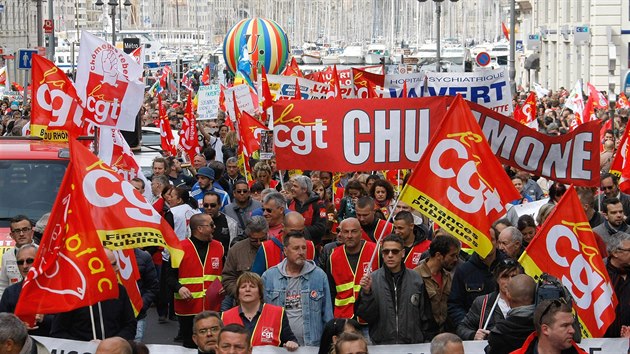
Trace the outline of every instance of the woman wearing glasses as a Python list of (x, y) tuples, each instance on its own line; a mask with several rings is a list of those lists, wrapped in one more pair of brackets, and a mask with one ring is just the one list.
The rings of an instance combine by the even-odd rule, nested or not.
[(498, 320), (505, 318), (510, 307), (507, 301), (507, 287), (510, 280), (513, 276), (524, 273), (522, 266), (516, 260), (510, 259), (505, 259), (496, 266), (493, 275), (497, 285), (497, 290), (489, 294), (480, 296), (476, 298), (467, 314), (457, 328), (457, 335), (464, 340), (482, 340), (486, 339), (490, 331)]
[(226, 326), (233, 323), (242, 325), (252, 333), (251, 342), (252, 346), (261, 346), (265, 345), (282, 346), (286, 348), (290, 351), (295, 351), (298, 347), (297, 339), (290, 328), (288, 319), (283, 307), (263, 303), (263, 297), (264, 291), (262, 279), (257, 274), (250, 272), (244, 272), (237, 280), (236, 288), (238, 293), (237, 306), (222, 313), (222, 320)]

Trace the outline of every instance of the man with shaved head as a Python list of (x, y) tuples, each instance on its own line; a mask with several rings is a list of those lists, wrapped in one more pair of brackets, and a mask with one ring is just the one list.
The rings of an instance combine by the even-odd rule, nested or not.
[(491, 331), (488, 337), (488, 347), (485, 353), (490, 354), (509, 353), (521, 347), (529, 335), (535, 331), (533, 319), (535, 304), (536, 283), (533, 278), (525, 274), (520, 274), (511, 278), (508, 284), (507, 293), (507, 299), (510, 309), (505, 319), (499, 320)]
[[(305, 219), (299, 212), (292, 211), (284, 214), (283, 224), (283, 228), (277, 237), (271, 237), (271, 235), (267, 241), (262, 242), (261, 246), (258, 250), (256, 257), (252, 265), (251, 271), (261, 275), (268, 269), (280, 263), (284, 258), (284, 253), (283, 236), (291, 232), (298, 232), (302, 234), (306, 237), (305, 232), (306, 232)], [(311, 240), (307, 240), (307, 260), (314, 260), (314, 245)]]
[(128, 341), (120, 337), (113, 337), (101, 340), (96, 350), (95, 354), (132, 354), (132, 348)]

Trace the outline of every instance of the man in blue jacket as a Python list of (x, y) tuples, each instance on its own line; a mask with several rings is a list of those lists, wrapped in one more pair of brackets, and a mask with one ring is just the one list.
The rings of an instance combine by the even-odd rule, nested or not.
[(326, 274), (311, 261), (306, 259), (307, 242), (302, 232), (289, 232), (283, 239), (285, 257), (282, 262), (264, 272), (262, 276), (265, 291), (264, 296), (265, 303), (269, 303), (284, 307), (288, 317), (290, 326), (297, 339), (300, 346), (319, 346), (321, 336), (325, 324), (333, 318), (333, 310), (328, 281)]

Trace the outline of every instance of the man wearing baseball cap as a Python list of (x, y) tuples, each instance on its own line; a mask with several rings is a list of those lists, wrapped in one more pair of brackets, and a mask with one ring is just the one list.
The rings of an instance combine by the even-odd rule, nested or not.
[(218, 194), (221, 198), (221, 211), (224, 211), (224, 206), (230, 204), (230, 199), (228, 193), (222, 190), (217, 189), (213, 187), (213, 183), (215, 178), (214, 170), (208, 167), (200, 167), (196, 175), (197, 181), (192, 188), (191, 192), (191, 196), (197, 200), (200, 210), (204, 211), (203, 199), (204, 195), (208, 192), (213, 191)]

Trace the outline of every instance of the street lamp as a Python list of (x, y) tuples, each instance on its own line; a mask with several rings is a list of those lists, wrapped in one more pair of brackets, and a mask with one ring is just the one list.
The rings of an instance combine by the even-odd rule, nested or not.
[[(112, 45), (115, 46), (116, 44), (115, 19), (116, 21), (116, 7), (119, 5), (118, 0), (108, 0), (108, 4), (111, 8), (112, 31)], [(131, 1), (129, 0), (125, 0), (124, 4), (123, 5), (127, 7), (132, 5)], [(102, 0), (97, 0), (95, 4), (97, 6), (103, 6), (104, 4)], [(122, 26), (122, 17), (121, 19), (121, 28)], [(122, 14), (122, 9), (121, 12)]]
[[(441, 38), (440, 34), (441, 28), (440, 29), (441, 13), (441, 3), (445, 0), (431, 0), (436, 3), (436, 13), (437, 17), (436, 24), (436, 32), (437, 50), (436, 57), (437, 61), (436, 66), (436, 71), (441, 73)], [(428, 0), (417, 0), (420, 2), (425, 2)], [(452, 2), (456, 2), (459, 0), (449, 0)]]

